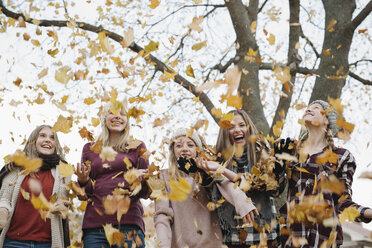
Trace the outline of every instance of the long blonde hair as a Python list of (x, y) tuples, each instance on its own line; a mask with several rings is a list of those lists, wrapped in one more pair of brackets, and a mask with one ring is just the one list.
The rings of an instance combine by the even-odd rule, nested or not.
[[(168, 172), (171, 179), (173, 180), (177, 179), (177, 181), (180, 177), (184, 177), (187, 175), (184, 172), (179, 170), (178, 167), (177, 158), (175, 155), (174, 149), (175, 141), (178, 137), (185, 136), (186, 138), (187, 136), (183, 134), (182, 134), (181, 135), (177, 135), (175, 136), (171, 139), (171, 143), (169, 145), (169, 165)], [(194, 142), (196, 146), (200, 151), (202, 148), (203, 147), (199, 147), (197, 142), (194, 141), (193, 137), (188, 137), (188, 138)], [(199, 153), (197, 151), (196, 155), (198, 158)], [(196, 135), (197, 136), (199, 137), (198, 134), (195, 134), (194, 139)]]
[[(247, 127), (247, 131), (246, 140), (247, 151), (248, 161), (253, 165), (257, 163), (260, 157), (260, 153), (257, 148), (258, 144), (262, 143), (264, 142), (257, 141), (253, 143), (247, 139), (251, 136), (257, 136), (259, 139), (259, 133), (252, 120), (244, 110), (232, 110), (227, 113), (233, 113), (235, 117), (237, 115), (241, 115)], [(220, 128), (216, 145), (217, 153), (220, 154), (223, 161), (227, 161), (229, 158), (224, 157), (224, 150), (231, 149), (233, 145), (230, 140), (229, 135), (229, 129), (224, 129)]]
[[(48, 128), (52, 130), (52, 127), (48, 125), (40, 125), (35, 128), (32, 132), (28, 138), (24, 148), (25, 155), (29, 158), (39, 158), (39, 154), (38, 154), (36, 146), (36, 142), (39, 136), (40, 131), (45, 128)], [(55, 153), (63, 160), (65, 160), (63, 149), (61, 146), (56, 132), (52, 131), (54, 135), (55, 141)]]
[[(101, 115), (101, 128), (102, 130), (97, 139), (97, 141), (102, 141), (103, 146), (108, 146), (109, 142), (110, 132), (106, 125), (106, 118), (110, 111), (111, 104), (106, 104), (103, 108)], [(129, 138), (130, 125), (129, 124), (129, 117), (127, 117), (127, 121), (125, 127), (120, 136), (116, 144), (115, 145), (115, 149), (120, 152), (128, 152), (127, 145)], [(128, 109), (126, 104), (123, 104), (120, 110), (120, 114), (125, 115), (129, 114), (128, 113)]]

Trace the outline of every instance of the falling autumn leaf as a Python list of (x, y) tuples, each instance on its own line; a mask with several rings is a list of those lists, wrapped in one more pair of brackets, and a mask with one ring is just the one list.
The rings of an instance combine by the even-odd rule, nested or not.
[(60, 162), (58, 166), (58, 169), (62, 176), (63, 177), (71, 177), (74, 173), (74, 167), (71, 165), (67, 163), (65, 163), (61, 161)]
[(186, 69), (186, 75), (187, 75), (191, 77), (195, 78), (194, 73), (194, 71), (192, 67), (190, 66), (192, 65), (188, 65)]
[(192, 46), (192, 50), (197, 51), (201, 49), (207, 45), (207, 41), (206, 40), (199, 43), (197, 43)]
[(109, 54), (112, 54), (114, 51), (114, 46), (110, 44), (109, 38), (106, 36), (106, 32), (104, 31), (102, 31), (98, 33), (98, 37), (99, 43), (103, 51)]
[(68, 117), (66, 118), (61, 115), (60, 114), (55, 124), (53, 125), (52, 130), (54, 132), (60, 132), (58, 131), (65, 133), (69, 133), (72, 126), (72, 117)]
[(84, 103), (88, 105), (94, 104), (96, 102), (94, 98), (93, 97), (89, 97), (84, 99)]
[(159, 6), (160, 2), (159, 0), (150, 0), (149, 8), (150, 7), (152, 9), (154, 9)]
[(316, 163), (320, 165), (323, 165), (327, 163), (336, 164), (338, 162), (339, 156), (335, 153), (333, 152), (329, 149), (328, 149), (316, 158)]
[(134, 32), (133, 28), (130, 27), (128, 30), (129, 31), (124, 31), (124, 35), (123, 39), (120, 43), (124, 48), (128, 47), (134, 40)]
[(196, 31), (200, 33), (202, 31), (202, 27), (201, 29), (200, 24), (203, 22), (204, 18), (204, 17), (202, 16), (198, 17), (194, 17), (192, 22), (188, 27), (192, 30)]
[(27, 157), (23, 151), (19, 150), (17, 150), (12, 156), (12, 161), (16, 164), (23, 167), (25, 171), (22, 173), (28, 175), (31, 172), (33, 172), (40, 168), (42, 165), (42, 160), (38, 158), (32, 159), (27, 158)]
[(40, 79), (48, 74), (48, 68), (44, 68), (38, 75), (39, 80)]
[(70, 70), (72, 69), (68, 66), (64, 66), (55, 72), (55, 79), (59, 82), (65, 84), (67, 84), (70, 79), (72, 79), (73, 75), (73, 74)]
[(107, 240), (108, 241), (110, 246), (111, 246), (115, 245), (120, 246), (125, 243), (125, 235), (118, 230), (120, 229), (113, 228), (111, 224), (107, 224), (103, 226)]
[(172, 192), (168, 193), (168, 198), (173, 201), (182, 201), (186, 200), (188, 196), (191, 192), (192, 188), (190, 184), (183, 178), (179, 178), (179, 180), (177, 181), (170, 180), (169, 183), (169, 184), (171, 191)]
[(337, 178), (335, 175), (330, 175), (330, 176), (320, 182), (318, 187), (320, 187), (322, 191), (327, 190), (339, 195), (341, 195), (344, 191), (345, 193), (345, 186), (344, 182), (338, 179)]
[(345, 208), (341, 213), (339, 216), (341, 224), (347, 220), (351, 221), (351, 222), (355, 221), (356, 218), (360, 216), (360, 213), (355, 206), (350, 206), (352, 207)]
[(159, 49), (159, 42), (155, 42), (151, 40), (148, 45), (145, 46), (145, 49), (146, 53), (151, 53), (149, 52), (155, 51)]
[(102, 160), (103, 162), (107, 160), (108, 161), (114, 161), (117, 154), (117, 153), (112, 147), (104, 146), (101, 151), (99, 156)]

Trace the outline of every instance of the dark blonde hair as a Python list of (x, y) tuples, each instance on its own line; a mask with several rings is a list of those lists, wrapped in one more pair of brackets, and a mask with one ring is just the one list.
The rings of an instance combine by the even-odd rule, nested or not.
[[(247, 127), (246, 143), (247, 149), (247, 153), (248, 159), (252, 165), (257, 163), (261, 155), (261, 151), (258, 151), (258, 145), (263, 143), (259, 138), (259, 133), (252, 120), (244, 110), (232, 110), (227, 113), (233, 113), (235, 117), (237, 115), (241, 115)], [(216, 145), (217, 152), (223, 156), (223, 150), (230, 149), (233, 145), (230, 140), (229, 135), (229, 129), (224, 129), (220, 128)], [(259, 140), (253, 143), (249, 142), (248, 138), (253, 135), (256, 136)], [(222, 161), (226, 161), (230, 158), (222, 157)]]
[(32, 132), (27, 140), (27, 141), (24, 148), (25, 155), (29, 158), (37, 158), (40, 156), (39, 155), (36, 148), (36, 142), (39, 136), (40, 131), (45, 128), (48, 128), (53, 132), (55, 140), (55, 152), (61, 159), (65, 160), (64, 156), (63, 149), (61, 146), (56, 132), (52, 131), (52, 127), (48, 125), (40, 125), (35, 128)]
[[(101, 128), (102, 130), (100, 134), (97, 139), (97, 141), (102, 141), (103, 146), (108, 146), (109, 144), (109, 138), (110, 132), (106, 125), (106, 118), (110, 111), (111, 104), (110, 103), (106, 105), (103, 108), (101, 116)], [(115, 144), (115, 148), (117, 151), (124, 152), (128, 152), (127, 145), (127, 144), (129, 140), (129, 133), (130, 127), (129, 123), (129, 119), (127, 116), (127, 121), (124, 129), (121, 134), (117, 144)], [(128, 111), (126, 103), (125, 105), (124, 103), (119, 112), (123, 115), (127, 115)]]

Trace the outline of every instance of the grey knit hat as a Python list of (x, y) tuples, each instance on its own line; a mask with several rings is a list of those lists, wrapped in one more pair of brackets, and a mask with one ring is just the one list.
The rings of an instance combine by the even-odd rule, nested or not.
[(338, 118), (338, 114), (332, 106), (328, 103), (322, 100), (316, 100), (312, 102), (308, 105), (310, 106), (317, 103), (321, 105), (324, 110), (330, 109), (326, 115), (327, 118), (329, 122), (328, 127), (328, 129), (330, 129), (333, 137), (337, 136), (338, 130), (339, 132), (339, 128), (336, 124)]
[(200, 152), (203, 148), (202, 142), (197, 132), (197, 131), (194, 130), (192, 136), (188, 136), (185, 128), (179, 128), (181, 129), (177, 129), (174, 133), (172, 139), (182, 136), (184, 136), (188, 137), (194, 141), (197, 147), (199, 147)]

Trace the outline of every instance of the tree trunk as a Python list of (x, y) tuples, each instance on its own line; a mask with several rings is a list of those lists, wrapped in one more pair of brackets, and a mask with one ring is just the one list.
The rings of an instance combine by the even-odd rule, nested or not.
[[(310, 100), (310, 102), (319, 99), (327, 101), (329, 97), (336, 99), (341, 96), (342, 89), (345, 84), (349, 66), (348, 57), (353, 36), (354, 29), (350, 29), (350, 25), (352, 20), (352, 15), (356, 6), (354, 0), (341, 1), (337, 0), (323, 0), (323, 4), (325, 9), (325, 24), (324, 39), (319, 67), (317, 71), (318, 76), (315, 83)], [(332, 25), (336, 20), (336, 24)]]

